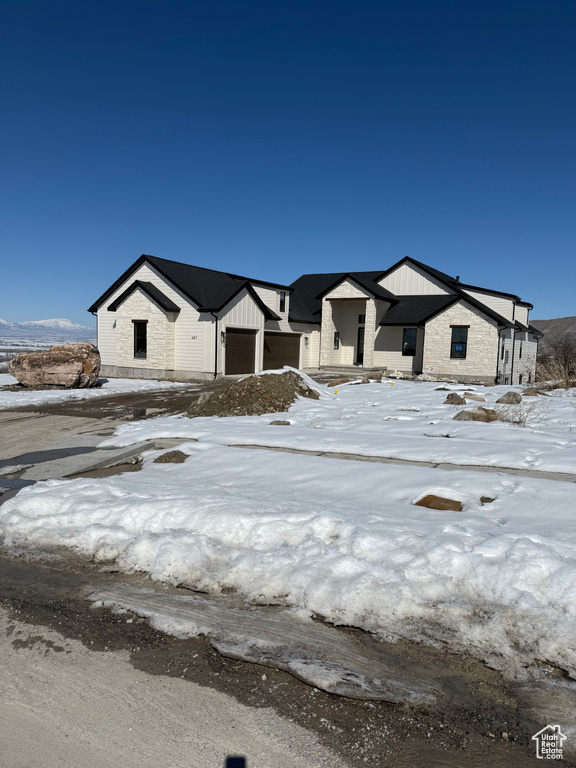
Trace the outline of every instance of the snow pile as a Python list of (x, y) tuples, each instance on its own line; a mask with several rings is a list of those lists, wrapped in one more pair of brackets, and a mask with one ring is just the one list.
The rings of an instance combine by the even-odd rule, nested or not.
[[(66, 546), (99, 561), (114, 560), (122, 570), (147, 572), (154, 579), (215, 593), (233, 588), (252, 603), (281, 604), (339, 625), (359, 626), (389, 641), (399, 638), (442, 645), (471, 653), (513, 677), (528, 676), (544, 665), (554, 665), (576, 675), (576, 485), (506, 475), (395, 466), (227, 447), (205, 443), (189, 443), (180, 448), (190, 455), (185, 464), (154, 464), (152, 453), (141, 472), (96, 480), (50, 481), (26, 488), (0, 508), (0, 530), (8, 546)], [(462, 512), (436, 511), (413, 505), (426, 493), (457, 498), (465, 504)], [(482, 504), (481, 496), (495, 501)]]

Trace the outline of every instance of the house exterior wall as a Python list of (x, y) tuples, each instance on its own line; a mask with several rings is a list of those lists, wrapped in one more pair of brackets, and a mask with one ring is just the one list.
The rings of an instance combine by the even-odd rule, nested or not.
[(304, 369), (318, 369), (320, 365), (320, 326), (310, 326), (303, 324), (292, 324), (292, 329), (296, 332), (302, 332), (301, 353), (301, 367)]
[(514, 347), (514, 364), (511, 383), (526, 385), (534, 382), (537, 350), (537, 340), (528, 332), (517, 332)]
[(523, 306), (517, 303), (516, 302), (515, 311), (515, 319), (521, 323), (527, 326), (529, 323), (529, 312), (528, 307)]
[[(117, 345), (116, 365), (123, 367), (141, 367), (162, 372), (174, 369), (174, 341), (175, 315), (164, 311), (148, 298), (141, 290), (137, 288), (115, 312), (116, 318), (115, 328)], [(134, 325), (133, 320), (147, 320), (147, 351), (146, 358), (134, 358)]]
[(288, 321), (289, 311), (289, 306), (290, 294), (285, 292), (285, 312), (280, 312), (280, 295), (282, 291), (275, 289), (253, 284), (253, 288), (265, 305), (280, 317), (280, 321), (266, 321), (266, 330), (275, 330), (283, 332), (291, 332), (291, 328)]
[(508, 328), (500, 330), (500, 335), (498, 361), (498, 373), (502, 384), (511, 384), (513, 368), (514, 350), (514, 329)]
[(462, 290), (470, 296), (488, 307), (508, 320), (514, 320), (515, 302), (511, 299), (491, 293), (465, 289)]
[(414, 265), (404, 264), (378, 282), (380, 285), (395, 295), (399, 296), (406, 295), (428, 295), (432, 294), (437, 295), (448, 294), (453, 293), (447, 287), (443, 286), (440, 282), (435, 280)]
[[(459, 301), (426, 323), (425, 331), (422, 372), (435, 376), (453, 378), (461, 380), (478, 380), (493, 384), (496, 374), (498, 339), (498, 328), (496, 322), (471, 306)], [(468, 326), (467, 356), (463, 359), (450, 358), (452, 330), (452, 325)]]
[[(97, 313), (98, 347), (101, 355), (103, 375), (110, 375), (146, 377), (161, 376), (187, 378), (212, 370), (205, 366), (204, 354), (206, 330), (212, 319), (209, 315), (201, 315), (191, 301), (183, 293), (172, 287), (150, 264), (143, 264), (111, 295)], [(131, 358), (130, 365), (126, 364), (128, 357), (124, 347), (126, 340), (120, 341), (118, 318), (130, 297), (114, 312), (108, 312), (107, 307), (115, 301), (135, 279), (152, 283), (181, 308), (173, 323), (173, 360), (169, 369), (147, 366), (146, 360)], [(145, 299), (152, 308), (161, 309), (144, 294)], [(120, 353), (124, 356), (120, 364)], [(133, 351), (133, 343), (128, 349)]]
[(416, 326), (405, 325), (407, 326), (381, 326), (376, 333), (374, 355), (374, 367), (411, 374), (422, 372), (423, 356), (424, 330), (417, 327), (416, 355), (412, 356), (402, 355), (403, 333), (404, 328), (412, 328)]

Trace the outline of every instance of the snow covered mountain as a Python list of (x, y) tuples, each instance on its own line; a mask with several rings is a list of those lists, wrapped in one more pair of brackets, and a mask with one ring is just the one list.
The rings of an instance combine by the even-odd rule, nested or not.
[(45, 320), (25, 321), (18, 323), (0, 319), (0, 348), (15, 347), (35, 347), (42, 348), (51, 346), (56, 344), (83, 341), (96, 342), (96, 332), (95, 328), (84, 326), (62, 318)]

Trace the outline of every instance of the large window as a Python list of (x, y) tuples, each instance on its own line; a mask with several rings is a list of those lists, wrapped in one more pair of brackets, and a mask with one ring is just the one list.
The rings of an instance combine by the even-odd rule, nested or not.
[(147, 358), (147, 321), (133, 320), (134, 332), (134, 358)]
[(468, 327), (464, 327), (452, 326), (451, 349), (451, 358), (466, 358), (467, 348)]
[(407, 356), (415, 356), (416, 352), (417, 328), (403, 328), (402, 355)]

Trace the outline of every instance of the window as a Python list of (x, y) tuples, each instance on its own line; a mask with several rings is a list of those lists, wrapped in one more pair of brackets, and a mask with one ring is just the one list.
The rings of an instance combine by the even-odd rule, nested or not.
[(335, 331), (334, 334), (334, 339), (333, 346), (334, 350), (339, 350), (340, 344), (340, 336), (339, 332)]
[(361, 325), (365, 325), (365, 314), (359, 314), (358, 317), (358, 324)]
[(520, 341), (519, 348), (519, 358), (522, 358), (522, 347), (523, 343), (524, 342)]
[(504, 361), (504, 365), (507, 365), (509, 361), (509, 350), (506, 350), (505, 352)]
[(520, 373), (519, 378), (518, 384), (521, 385), (522, 385), (523, 381), (523, 374), (521, 374)]
[(467, 348), (467, 343), (468, 327), (460, 327), (456, 326), (452, 327), (451, 348), (451, 352), (450, 354), (451, 358), (466, 358)]
[(147, 321), (135, 320), (133, 321), (134, 331), (134, 358), (147, 358)]
[(405, 356), (415, 356), (416, 350), (417, 328), (403, 328), (402, 355)]
[(279, 310), (282, 314), (283, 313), (285, 312), (286, 304), (286, 294), (285, 292), (281, 292), (279, 298)]
[(501, 337), (501, 351), (500, 358), (502, 359), (504, 358), (505, 344), (505, 338), (503, 337)]

